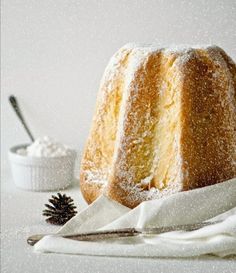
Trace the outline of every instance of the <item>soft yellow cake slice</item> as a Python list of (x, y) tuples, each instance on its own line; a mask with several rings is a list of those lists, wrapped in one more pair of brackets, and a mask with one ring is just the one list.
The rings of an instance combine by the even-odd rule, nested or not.
[(186, 47), (158, 49), (154, 47), (129, 44), (122, 48), (113, 56), (104, 73), (97, 101), (97, 105), (90, 133), (85, 149), (81, 165), (81, 190), (88, 203), (92, 202), (102, 193), (129, 207), (134, 207), (143, 201), (162, 197), (176, 192), (214, 184), (236, 176), (236, 66), (223, 50), (215, 46), (190, 48)]

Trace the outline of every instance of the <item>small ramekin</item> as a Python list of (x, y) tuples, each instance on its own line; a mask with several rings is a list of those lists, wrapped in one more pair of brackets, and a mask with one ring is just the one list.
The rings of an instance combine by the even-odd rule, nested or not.
[(76, 156), (76, 152), (73, 150), (69, 151), (68, 155), (64, 156), (54, 157), (31, 157), (23, 155), (18, 154), (15, 152), (19, 149), (24, 148), (29, 144), (25, 144), (23, 145), (19, 145), (12, 147), (9, 151), (9, 157), (13, 178), (14, 182), (17, 187), (25, 190), (34, 191), (53, 191), (67, 188), (73, 182), (74, 176), (74, 169)]

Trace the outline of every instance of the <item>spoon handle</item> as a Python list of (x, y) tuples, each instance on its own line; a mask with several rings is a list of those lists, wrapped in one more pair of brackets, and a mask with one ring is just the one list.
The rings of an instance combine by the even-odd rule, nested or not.
[(13, 108), (16, 114), (20, 120), (27, 133), (30, 138), (32, 142), (34, 142), (34, 138), (27, 125), (20, 110), (20, 108), (17, 101), (15, 96), (11, 95), (9, 98), (9, 101)]

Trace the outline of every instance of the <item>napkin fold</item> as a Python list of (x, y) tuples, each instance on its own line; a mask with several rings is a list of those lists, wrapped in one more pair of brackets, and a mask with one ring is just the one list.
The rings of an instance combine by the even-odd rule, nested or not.
[[(184, 192), (177, 193), (167, 197), (157, 200), (153, 200), (144, 202), (132, 210), (104, 196), (99, 197), (96, 201), (74, 217), (59, 230), (55, 235), (46, 236), (42, 239), (34, 246), (34, 250), (38, 252), (50, 252), (74, 254), (145, 257), (190, 257), (208, 254), (211, 254), (223, 257), (230, 255), (236, 255), (236, 178), (225, 182), (202, 188)], [(208, 226), (192, 232), (180, 231), (175, 231), (157, 235), (149, 235), (134, 237), (115, 239), (110, 239), (105, 241), (91, 242), (77, 241), (60, 237), (57, 235), (64, 234), (75, 234), (81, 232), (132, 227), (143, 228), (149, 228), (185, 224), (189, 224), (206, 221), (216, 221), (221, 220), (222, 222)]]

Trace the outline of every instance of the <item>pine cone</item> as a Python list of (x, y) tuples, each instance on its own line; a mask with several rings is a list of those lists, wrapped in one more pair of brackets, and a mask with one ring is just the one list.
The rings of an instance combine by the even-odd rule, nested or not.
[(77, 206), (74, 206), (73, 199), (70, 197), (66, 196), (66, 194), (57, 193), (58, 196), (52, 195), (51, 199), (47, 200), (52, 204), (46, 204), (44, 205), (48, 208), (44, 210), (43, 211), (43, 215), (48, 217), (46, 220), (46, 222), (56, 225), (62, 225), (64, 224), (74, 216), (76, 215), (77, 211), (75, 210)]

